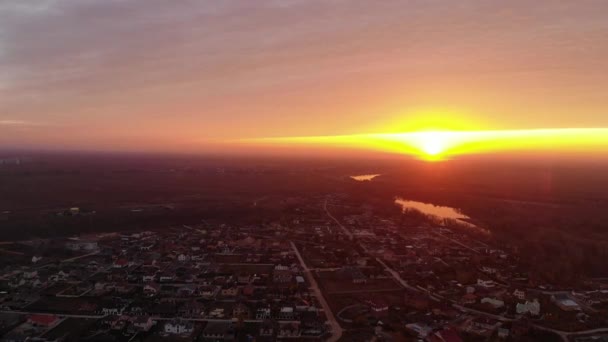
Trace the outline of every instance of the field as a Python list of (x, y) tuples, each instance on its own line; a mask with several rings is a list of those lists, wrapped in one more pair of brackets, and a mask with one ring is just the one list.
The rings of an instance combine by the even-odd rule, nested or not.
[(347, 279), (338, 275), (336, 271), (322, 271), (317, 273), (317, 278), (325, 293), (332, 295), (337, 294), (362, 293), (392, 291), (397, 291), (401, 290), (400, 285), (395, 282), (392, 278), (380, 279), (368, 279), (366, 283), (362, 283), (356, 284)]

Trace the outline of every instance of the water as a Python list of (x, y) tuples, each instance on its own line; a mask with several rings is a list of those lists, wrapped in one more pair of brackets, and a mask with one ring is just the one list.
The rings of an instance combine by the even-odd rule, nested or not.
[(367, 174), (363, 175), (359, 175), (349, 177), (357, 181), (370, 181), (379, 176), (381, 175), (379, 174)]
[(463, 214), (456, 209), (451, 207), (434, 205), (434, 204), (408, 200), (399, 197), (395, 199), (395, 203), (400, 206), (401, 206), (404, 211), (409, 209), (413, 209), (419, 211), (424, 214), (434, 216), (443, 219), (465, 220), (470, 218)]
[(469, 222), (470, 217), (462, 213), (457, 209), (451, 207), (434, 205), (434, 204), (408, 200), (398, 197), (395, 200), (395, 204), (401, 206), (402, 210), (416, 210), (432, 218), (442, 219), (449, 219), (463, 226), (476, 229), (484, 233), (489, 234), (488, 230), (479, 227)]

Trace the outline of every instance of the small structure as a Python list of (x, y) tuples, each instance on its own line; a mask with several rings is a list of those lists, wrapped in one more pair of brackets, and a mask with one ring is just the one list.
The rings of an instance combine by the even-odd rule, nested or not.
[(164, 332), (168, 334), (180, 335), (184, 335), (191, 334), (194, 330), (194, 325), (192, 322), (176, 319), (169, 322), (165, 323), (164, 328)]

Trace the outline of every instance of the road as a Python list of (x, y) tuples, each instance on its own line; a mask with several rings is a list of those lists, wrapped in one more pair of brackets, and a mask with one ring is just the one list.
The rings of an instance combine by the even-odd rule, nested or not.
[(433, 233), (446, 239), (454, 243), (475, 253), (479, 254), (480, 252), (458, 241), (442, 234), (437, 232), (433, 232)]
[[(568, 342), (569, 341), (568, 337), (582, 335), (600, 333), (608, 333), (608, 328), (604, 328), (592, 329), (583, 331), (571, 332), (562, 331), (541, 326), (534, 323), (534, 327), (543, 330), (552, 332), (560, 336), (564, 342)], [(400, 277), (399, 273), (388, 266), (384, 261), (379, 258), (375, 258), (396, 281), (404, 287), (413, 291), (420, 292), (420, 290), (410, 285)], [(506, 317), (468, 308), (453, 303), (454, 307), (463, 311), (473, 313), (501, 321), (512, 321), (512, 319)], [(324, 203), (324, 209), (328, 217), (332, 219), (344, 232), (351, 239), (353, 239), (353, 234), (336, 219), (329, 211), (327, 207), (328, 203), (327, 198)], [(440, 233), (436, 232), (434, 233), (462, 247), (479, 254), (480, 252), (454, 239), (448, 237)], [(366, 253), (370, 253), (365, 247), (361, 245), (361, 247)], [(430, 291), (428, 295), (433, 295)], [(441, 295), (438, 297), (444, 299)], [(295, 254), (299, 256), (299, 252)]]
[(329, 211), (327, 207), (328, 203), (328, 199), (326, 197), (324, 204), (324, 209), (328, 217), (330, 217), (343, 231), (351, 240), (354, 238), (354, 235), (335, 218)]
[(398, 272), (391, 268), (383, 261), (379, 258), (376, 258), (376, 261), (382, 265), (387, 272), (389, 272), (394, 279), (403, 287), (416, 292), (419, 292), (420, 290), (410, 285), (404, 280), (401, 278)]
[(336, 342), (342, 337), (343, 331), (342, 327), (341, 327), (322, 293), (310, 269), (306, 265), (301, 255), (294, 242), (290, 240), (290, 243), (304, 271), (306, 277), (309, 283), (321, 305), (330, 324), (332, 329), (332, 333), (331, 337), (326, 341), (330, 342)]
[[(388, 273), (401, 285), (405, 288), (414, 291), (419, 292), (418, 289), (410, 285), (400, 277), (399, 273), (391, 268), (383, 261), (379, 258), (375, 258), (377, 262), (381, 264)], [(345, 227), (341, 224), (339, 220), (334, 217), (329, 211), (327, 207), (328, 201), (326, 198), (324, 204), (324, 209), (328, 217), (330, 217), (344, 232), (352, 240), (354, 235)], [(363, 250), (368, 254), (369, 252), (364, 246), (360, 245)]]
[(83, 258), (99, 254), (101, 252), (98, 250), (87, 254), (74, 257), (61, 260), (61, 262), (69, 262)]

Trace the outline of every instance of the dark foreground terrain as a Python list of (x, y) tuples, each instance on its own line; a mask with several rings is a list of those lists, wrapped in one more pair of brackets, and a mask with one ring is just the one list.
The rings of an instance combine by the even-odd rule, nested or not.
[[(608, 175), (605, 162), (576, 161), (493, 159), (479, 157), (438, 163), (428, 163), (392, 156), (367, 160), (338, 160), (326, 158), (231, 158), (117, 154), (76, 154), (5, 152), (0, 172), (0, 240), (16, 240), (97, 232), (161, 228), (165, 226), (198, 223), (202, 220), (242, 223), (288, 222), (310, 198), (332, 194), (343, 194), (351, 201), (381, 208), (398, 215), (400, 210), (391, 203), (395, 196), (458, 208), (471, 217), (474, 223), (491, 231), (493, 237), (506, 244), (516, 244), (534, 263), (545, 276), (574, 281), (579, 273), (600, 277), (608, 276), (603, 260), (608, 256)], [(382, 175), (369, 182), (355, 182), (349, 176), (375, 172)], [(70, 208), (78, 208), (78, 214), (70, 212)]]

